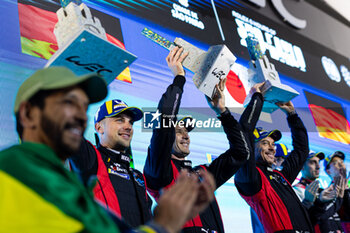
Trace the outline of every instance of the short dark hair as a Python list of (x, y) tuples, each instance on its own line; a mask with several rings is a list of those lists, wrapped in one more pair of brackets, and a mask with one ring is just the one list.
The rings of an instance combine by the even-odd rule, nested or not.
[[(55, 91), (56, 90), (41, 90), (29, 99), (28, 101), (32, 106), (36, 106), (40, 108), (40, 109), (44, 109), (45, 103), (45, 99)], [(15, 116), (16, 120), (16, 130), (21, 140), (22, 140), (23, 128), (23, 127), (20, 121), (19, 115), (19, 111), (18, 111)]]

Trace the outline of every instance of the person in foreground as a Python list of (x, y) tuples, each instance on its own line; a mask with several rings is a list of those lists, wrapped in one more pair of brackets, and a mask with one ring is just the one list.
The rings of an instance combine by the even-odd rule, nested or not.
[(291, 128), (293, 149), (283, 163), (281, 171), (274, 170), (275, 156), (275, 144), (282, 136), (280, 131), (274, 130), (269, 132), (259, 128), (255, 129), (258, 120), (261, 112), (264, 100), (260, 90), (263, 83), (256, 86), (250, 102), (241, 117), (240, 122), (250, 143), (251, 155), (247, 163), (242, 166), (235, 176), (235, 185), (243, 199), (254, 209), (264, 227), (265, 232), (313, 232), (313, 227), (311, 223), (307, 212), (299, 200), (291, 185), (297, 176), (303, 165), (308, 155), (309, 149), (307, 132), (301, 120), (295, 111), (293, 104), (290, 102), (278, 104), (279, 108), (283, 110), (286, 114), (289, 127)]
[[(93, 103), (104, 99), (107, 93), (107, 87), (102, 78), (93, 74), (78, 77), (65, 67), (50, 67), (37, 71), (22, 84), (17, 94), (14, 110), (16, 117), (18, 133), (23, 143), (11, 147), (0, 152), (0, 220), (1, 230), (5, 232), (127, 232), (134, 232), (127, 225), (100, 206), (93, 198), (91, 192), (87, 191), (76, 175), (65, 168), (64, 163), (68, 156), (76, 152), (79, 148), (86, 125), (87, 117), (86, 113), (89, 103)], [(213, 198), (215, 186), (213, 178), (206, 172), (201, 173), (204, 182), (198, 183), (198, 176), (183, 172), (175, 185), (161, 196), (153, 221), (137, 229), (138, 232), (163, 232), (174, 233), (180, 230), (185, 221), (204, 209)]]

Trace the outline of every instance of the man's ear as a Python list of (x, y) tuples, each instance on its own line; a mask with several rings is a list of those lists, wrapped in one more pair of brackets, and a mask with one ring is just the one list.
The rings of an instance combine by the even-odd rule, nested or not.
[(30, 129), (34, 129), (37, 125), (39, 114), (38, 110), (40, 110), (36, 107), (33, 107), (29, 102), (25, 101), (26, 102), (22, 102), (19, 107), (19, 119), (20, 123), (24, 129), (26, 128)]
[(101, 120), (99, 123), (98, 121), (95, 125), (95, 129), (97, 133), (102, 134), (104, 133), (104, 126)]
[(330, 176), (330, 169), (326, 169), (326, 173)]

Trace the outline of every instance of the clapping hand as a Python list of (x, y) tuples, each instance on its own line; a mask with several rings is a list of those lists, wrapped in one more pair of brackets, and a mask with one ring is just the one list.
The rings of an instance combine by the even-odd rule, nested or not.
[(337, 190), (335, 189), (333, 184), (331, 184), (328, 188), (324, 189), (320, 194), (320, 195), (319, 199), (323, 202), (327, 202), (332, 200), (336, 198), (337, 196)]
[(305, 195), (304, 199), (306, 202), (313, 203), (315, 200), (317, 196), (317, 194), (319, 187), (319, 182), (320, 181), (316, 180), (314, 181), (307, 186), (305, 190)]

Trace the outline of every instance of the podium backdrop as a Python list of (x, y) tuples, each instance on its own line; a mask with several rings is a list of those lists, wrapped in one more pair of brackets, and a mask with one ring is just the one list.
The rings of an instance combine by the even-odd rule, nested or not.
[[(99, 18), (106, 31), (108, 40), (138, 56), (137, 60), (110, 84), (108, 99), (116, 98), (124, 100), (128, 105), (144, 108), (155, 108), (162, 94), (173, 79), (165, 61), (168, 51), (140, 33), (146, 28), (161, 37), (171, 41), (176, 37), (180, 37), (204, 50), (215, 44), (226, 44), (238, 59), (230, 75), (225, 92), (228, 104), (232, 107), (235, 117), (239, 118), (245, 96), (249, 91), (243, 78), (247, 75), (248, 61), (249, 57), (244, 40), (248, 33), (252, 33), (257, 37), (264, 50), (280, 75), (282, 83), (289, 85), (301, 94), (293, 101), (309, 132), (310, 148), (315, 151), (323, 151), (327, 155), (337, 150), (343, 150), (347, 156), (346, 161), (349, 170), (350, 146), (350, 132), (348, 119), (350, 115), (350, 47), (348, 43), (350, 36), (349, 25), (334, 18), (305, 1), (282, 1), (290, 15), (307, 23), (305, 28), (299, 29), (281, 19), (280, 9), (275, 7), (270, 0), (266, 1), (266, 7), (257, 7), (249, 1), (200, 1), (174, 0), (144, 1), (91, 0), (85, 1), (95, 17)], [(1, 31), (0, 46), (0, 146), (1, 150), (18, 142), (13, 115), (13, 105), (18, 86), (35, 70), (44, 66), (47, 61), (58, 48), (52, 29), (57, 21), (55, 11), (60, 8), (59, 1), (31, 0), (4, 0), (0, 6)], [(252, 232), (250, 224), (250, 212), (248, 206), (239, 195), (232, 179), (216, 192), (225, 226), (226, 232)], [(228, 143), (222, 129), (214, 132), (191, 132), (191, 153), (189, 157), (195, 164), (209, 163), (228, 148)], [(185, 89), (181, 103), (181, 114), (196, 114), (214, 119), (216, 115), (209, 110), (203, 111), (208, 106), (202, 93), (197, 90), (192, 81), (193, 74), (187, 70)], [(132, 146), (136, 169), (142, 170), (152, 132), (145, 132), (142, 121), (134, 125), (135, 129)], [(258, 125), (270, 129), (279, 128), (284, 133), (281, 142), (291, 148), (291, 138), (284, 114), (279, 110), (271, 115), (265, 115)], [(94, 104), (88, 109), (89, 121), (85, 136), (94, 143), (93, 115), (100, 104)], [(329, 183), (329, 179), (322, 168), (321, 184), (326, 187)]]

